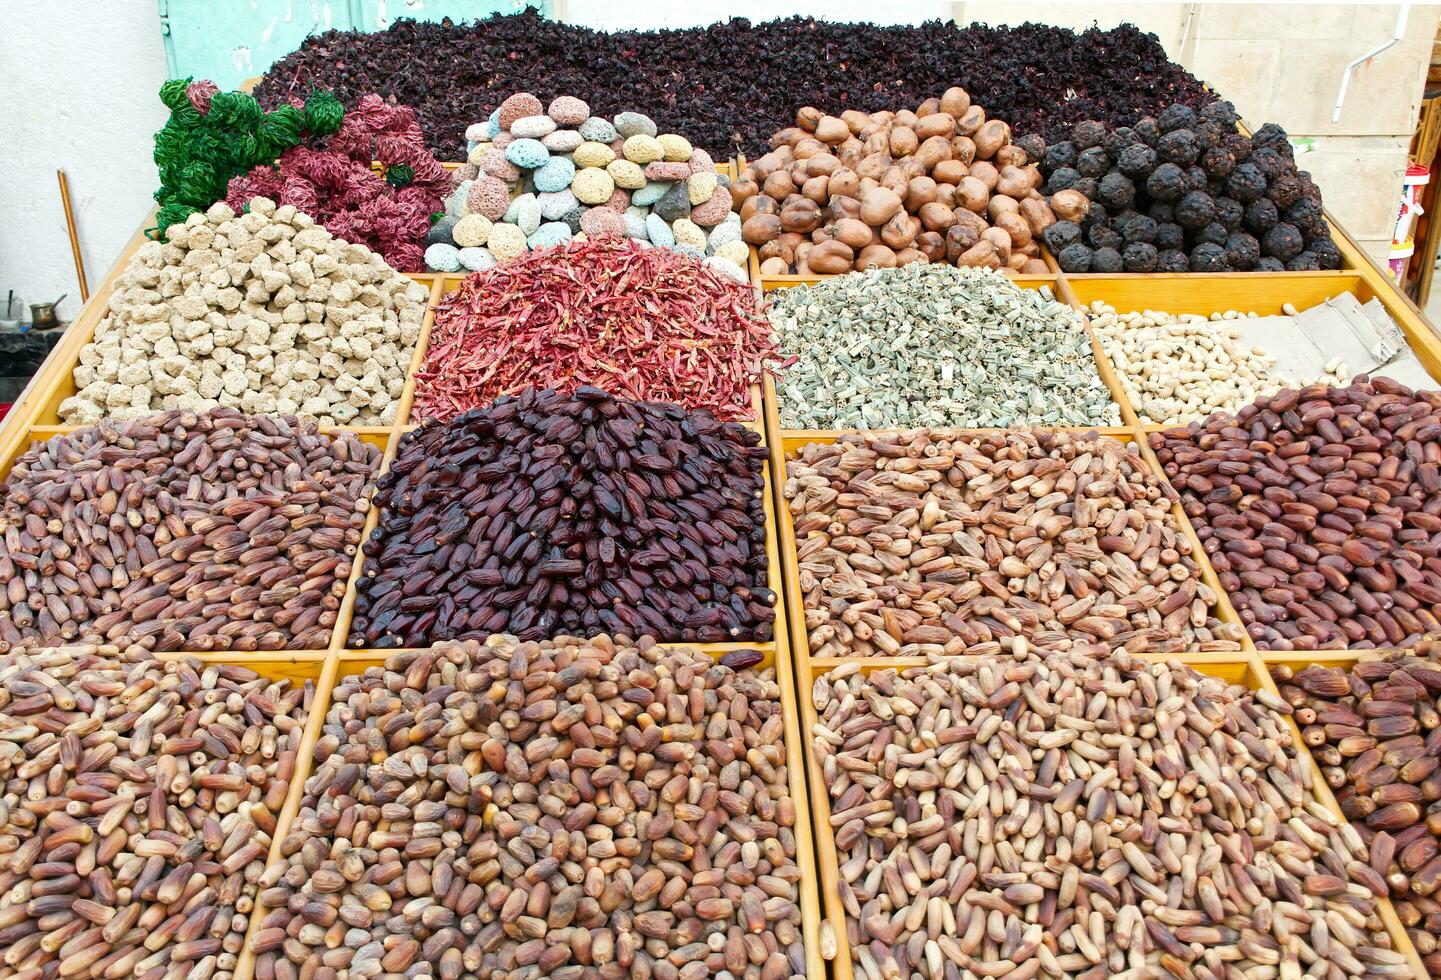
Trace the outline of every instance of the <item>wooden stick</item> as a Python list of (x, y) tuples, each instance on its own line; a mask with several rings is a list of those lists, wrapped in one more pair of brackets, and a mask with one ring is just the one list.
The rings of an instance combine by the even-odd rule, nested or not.
[(57, 176), (64, 213), (77, 275), (82, 303), (88, 301), (89, 292), (87, 279), (69, 192), (67, 176), (63, 169), (57, 169)]

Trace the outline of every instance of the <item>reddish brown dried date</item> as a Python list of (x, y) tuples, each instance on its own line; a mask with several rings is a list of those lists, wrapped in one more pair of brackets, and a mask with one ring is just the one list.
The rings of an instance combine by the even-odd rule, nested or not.
[[(1152, 433), (1151, 443), (1252, 639), (1263, 649), (1297, 650), (1412, 646), (1426, 633), (1441, 630), (1441, 536), (1441, 436), (1441, 391), (1414, 391), (1390, 379), (1361, 376), (1350, 387), (1289, 389), (1258, 400), (1232, 416), (1221, 412), (1193, 425)], [(1381, 738), (1403, 733), (1415, 722), (1387, 719), (1367, 727)], [(1424, 692), (1426, 684), (1418, 678), (1413, 687)]]
[[(1436, 657), (1441, 651), (1429, 636), (1418, 644), (1417, 654), (1356, 662), (1350, 670), (1312, 665), (1299, 671), (1283, 666), (1272, 669), (1283, 700), (1290, 704), (1346, 816), (1369, 847), (1368, 867), (1347, 867), (1352, 879), (1378, 894), (1391, 893), (1398, 914), (1434, 976), (1441, 976), (1431, 958), (1437, 948), (1434, 926), (1427, 924), (1434, 913), (1441, 926), (1441, 905), (1433, 896), (1441, 880), (1441, 714), (1436, 711), (1436, 692), (1427, 685), (1437, 677)], [(1338, 735), (1347, 728), (1338, 722), (1367, 720), (1369, 724), (1407, 722), (1414, 731), (1378, 741), (1376, 735)]]
[(764, 654), (761, 650), (748, 649), (731, 651), (723, 655), (719, 660), (722, 665), (735, 670), (739, 670), (757, 666), (764, 660)]
[(351, 433), (327, 433), (293, 418), (244, 415), (232, 407), (200, 413), (175, 410), (139, 419), (108, 420), (37, 443), (21, 456), (0, 488), (0, 652), (27, 640), (55, 646), (74, 640), (129, 642), (160, 651), (324, 649), (331, 639), (365, 519), (365, 491), (381, 453)]

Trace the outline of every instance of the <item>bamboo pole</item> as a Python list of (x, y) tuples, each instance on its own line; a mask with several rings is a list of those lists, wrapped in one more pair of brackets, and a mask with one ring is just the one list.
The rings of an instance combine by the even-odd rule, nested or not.
[(63, 209), (79, 286), (82, 303), (87, 302), (89, 297), (89, 288), (70, 197), (67, 175), (63, 169), (57, 169), (57, 177)]

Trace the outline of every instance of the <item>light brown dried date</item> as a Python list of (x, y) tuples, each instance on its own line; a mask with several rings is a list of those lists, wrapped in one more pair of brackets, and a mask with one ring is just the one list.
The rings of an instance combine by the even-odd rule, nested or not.
[(287, 418), (244, 415), (219, 407), (203, 414), (174, 411), (136, 420), (107, 421), (41, 442), (20, 457), (0, 491), (0, 652), (22, 642), (122, 641), (164, 651), (322, 649), (328, 646), (364, 524), (367, 485), (379, 462), (380, 451), (352, 434), (322, 434), (315, 425)]
[(1190, 541), (1177, 525), (1164, 482), (1148, 472), (1136, 451), (1113, 439), (1044, 430), (991, 434), (922, 429), (899, 434), (844, 435), (836, 443), (807, 445), (787, 466), (786, 489), (795, 529), (811, 656), (915, 656), (995, 653), (1012, 637), (1022, 636), (1040, 648), (1094, 653), (1239, 649), (1240, 630), (1214, 617), (1215, 594), (1201, 579)]

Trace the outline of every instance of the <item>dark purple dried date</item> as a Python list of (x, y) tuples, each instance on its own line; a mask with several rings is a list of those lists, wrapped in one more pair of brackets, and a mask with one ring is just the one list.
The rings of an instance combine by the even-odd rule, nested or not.
[(595, 388), (580, 388), (572, 396), (535, 388), (407, 434), (389, 471), (377, 481), (378, 526), (362, 549), (366, 557), (350, 639), (351, 646), (387, 648), (508, 633), (527, 639), (606, 633), (689, 642), (768, 640), (772, 637), (775, 595), (765, 585), (767, 573), (762, 474), (765, 452), (755, 432), (702, 411), (688, 412), (678, 406), (613, 398)]
[(741, 670), (757, 666), (764, 660), (764, 652), (752, 649), (731, 651), (723, 655), (719, 660), (722, 665), (735, 670)]

